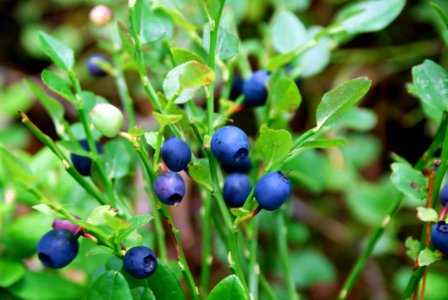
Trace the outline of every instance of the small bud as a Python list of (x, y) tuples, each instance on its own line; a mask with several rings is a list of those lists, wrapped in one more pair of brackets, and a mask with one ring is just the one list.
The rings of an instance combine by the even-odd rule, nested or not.
[(89, 18), (92, 23), (98, 26), (103, 26), (107, 24), (112, 18), (112, 12), (110, 8), (106, 6), (102, 5), (96, 5), (90, 12)]
[(123, 123), (123, 116), (121, 111), (113, 105), (105, 103), (97, 103), (90, 112), (90, 115), (92, 119), (94, 127), (102, 134), (107, 137), (113, 137), (117, 135)]

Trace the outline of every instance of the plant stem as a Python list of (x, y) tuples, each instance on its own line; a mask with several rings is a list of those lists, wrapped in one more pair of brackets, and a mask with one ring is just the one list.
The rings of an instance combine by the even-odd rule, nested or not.
[(257, 261), (258, 240), (258, 236), (259, 218), (254, 218), (253, 221), (248, 224), (247, 223), (248, 231), (247, 237), (249, 242), (249, 278), (248, 283), (249, 281), (249, 290), (254, 300), (259, 298), (258, 292), (259, 288), (260, 274), (260, 267)]
[(204, 199), (203, 204), (203, 209), (201, 210), (202, 230), (202, 262), (201, 266), (200, 287), (201, 292), (204, 297), (206, 297), (210, 280), (210, 273), (213, 257), (211, 253), (212, 241), (211, 231), (212, 227), (211, 216), (211, 195), (206, 190), (206, 193), (201, 193)]
[(264, 290), (266, 292), (266, 296), (271, 300), (276, 300), (278, 299), (268, 281), (263, 273), (260, 273), (259, 277), (261, 286)]
[(284, 221), (284, 215), (281, 211), (277, 213), (277, 225), (276, 229), (277, 231), (278, 245), (280, 257), (283, 265), (285, 276), (289, 294), (289, 299), (294, 300), (299, 299), (296, 290), (290, 267), (290, 264), (288, 256), (287, 233), (287, 228)]
[(31, 122), (27, 115), (24, 112), (20, 111), (20, 114), (22, 118), (22, 123), (29, 128), (32, 133), (45, 145), (60, 159), (66, 170), (82, 187), (102, 205), (106, 205), (108, 203), (95, 187), (82, 176), (74, 167), (70, 161), (50, 137), (42, 132), (35, 124)]
[(128, 89), (123, 72), (123, 68), (122, 64), (120, 60), (120, 52), (115, 52), (113, 56), (113, 60), (115, 68), (115, 79), (119, 94), (121, 101), (126, 113), (130, 129), (136, 125), (136, 119), (133, 107), (133, 102), (128, 90)]

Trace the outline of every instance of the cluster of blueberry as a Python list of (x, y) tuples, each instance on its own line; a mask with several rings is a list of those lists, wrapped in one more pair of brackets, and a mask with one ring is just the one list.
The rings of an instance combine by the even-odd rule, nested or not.
[(431, 239), (433, 246), (444, 254), (448, 256), (448, 225), (445, 221), (444, 218), (446, 214), (448, 207), (448, 184), (446, 184), (442, 190), (440, 194), (440, 201), (444, 209), (443, 214), (442, 212), (441, 218), (432, 228), (431, 235)]

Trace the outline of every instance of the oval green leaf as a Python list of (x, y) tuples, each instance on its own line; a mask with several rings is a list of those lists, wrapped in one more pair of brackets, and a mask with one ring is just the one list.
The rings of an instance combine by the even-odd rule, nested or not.
[(4, 288), (9, 286), (13, 284), (19, 280), (25, 275), (26, 271), (25, 267), (20, 262), (16, 261), (1, 259), (0, 260), (0, 270), (2, 270), (0, 273), (0, 287)]
[(73, 67), (74, 63), (74, 55), (73, 50), (55, 38), (43, 32), (39, 32), (40, 47), (45, 54), (49, 56), (54, 63), (60, 68), (65, 71), (69, 71)]
[(280, 53), (286, 53), (291, 51), (297, 48), (306, 42), (307, 38), (307, 34), (305, 26), (302, 23), (294, 14), (288, 11), (282, 11), (274, 16), (271, 23), (271, 29), (272, 43), (274, 48)]
[(116, 271), (107, 271), (99, 277), (95, 281), (89, 291), (87, 296), (87, 300), (115, 300), (132, 299), (132, 295), (127, 282), (123, 275)]
[(223, 300), (248, 299), (245, 293), (243, 286), (241, 282), (236, 275), (230, 275), (219, 282), (212, 290), (207, 300)]

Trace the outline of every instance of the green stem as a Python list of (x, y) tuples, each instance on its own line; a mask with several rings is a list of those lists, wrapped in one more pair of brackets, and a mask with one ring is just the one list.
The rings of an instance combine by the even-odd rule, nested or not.
[(52, 139), (41, 131), (35, 124), (31, 122), (27, 115), (23, 112), (19, 112), (22, 118), (22, 123), (29, 128), (32, 133), (45, 145), (60, 159), (66, 170), (82, 187), (102, 205), (108, 204), (104, 198), (92, 184), (85, 179), (74, 167), (70, 161), (65, 155), (58, 147)]
[(278, 243), (280, 258), (282, 262), (283, 266), (289, 294), (289, 299), (294, 300), (298, 300), (299, 298), (295, 286), (290, 267), (290, 264), (288, 256), (287, 233), (287, 228), (284, 221), (284, 216), (281, 211), (277, 213), (277, 228), (276, 226), (277, 231)]
[(123, 68), (122, 64), (120, 60), (120, 52), (115, 52), (113, 56), (113, 60), (115, 68), (115, 79), (119, 94), (121, 101), (126, 113), (130, 129), (136, 125), (136, 120), (135, 113), (133, 107), (133, 102), (128, 90), (128, 89), (123, 72)]
[(212, 227), (211, 216), (211, 198), (210, 193), (207, 192), (205, 196), (203, 193), (203, 210), (201, 211), (202, 229), (202, 262), (201, 267), (200, 286), (201, 294), (205, 297), (208, 290), (210, 279), (210, 272), (213, 258), (211, 253), (212, 241), (211, 231)]
[(278, 300), (278, 299), (268, 281), (263, 273), (260, 273), (260, 284), (263, 289), (264, 289), (265, 293), (266, 296), (271, 300)]
[(258, 236), (259, 218), (254, 218), (252, 222), (247, 225), (248, 228), (248, 232), (247, 236), (249, 243), (249, 289), (253, 299), (258, 299), (259, 297), (258, 293), (259, 289), (260, 273), (260, 267), (257, 261), (258, 240)]

